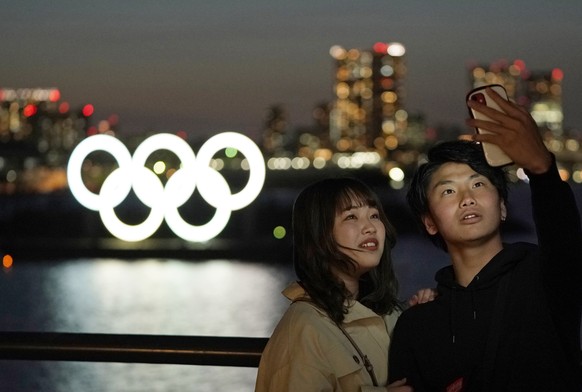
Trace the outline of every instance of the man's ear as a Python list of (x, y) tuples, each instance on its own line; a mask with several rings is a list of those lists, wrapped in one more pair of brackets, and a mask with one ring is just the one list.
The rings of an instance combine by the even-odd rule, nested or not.
[(505, 221), (507, 217), (507, 208), (504, 201), (502, 200), (500, 204), (500, 213), (501, 221)]
[(438, 229), (432, 218), (429, 214), (422, 216), (422, 221), (424, 225), (425, 229), (430, 235), (434, 235), (438, 233)]

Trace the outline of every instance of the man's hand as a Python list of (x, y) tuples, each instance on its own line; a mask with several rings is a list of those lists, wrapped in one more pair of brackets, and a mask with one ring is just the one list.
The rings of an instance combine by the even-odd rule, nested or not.
[(494, 90), (487, 88), (487, 93), (499, 106), (505, 113), (501, 112), (469, 99), (467, 103), (471, 108), (488, 116), (492, 121), (469, 119), (465, 122), (468, 126), (482, 128), (492, 133), (490, 134), (476, 134), (472, 137), (474, 141), (491, 143), (498, 146), (513, 160), (515, 164), (536, 174), (544, 173), (549, 169), (552, 160), (551, 155), (544, 144), (537, 125), (534, 120), (526, 109), (499, 96)]

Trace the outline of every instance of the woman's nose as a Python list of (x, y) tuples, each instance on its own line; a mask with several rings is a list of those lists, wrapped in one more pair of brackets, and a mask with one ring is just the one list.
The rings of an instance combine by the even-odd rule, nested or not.
[(363, 230), (361, 230), (365, 233), (374, 233), (376, 232), (376, 228), (375, 226), (370, 219), (366, 219), (363, 226)]

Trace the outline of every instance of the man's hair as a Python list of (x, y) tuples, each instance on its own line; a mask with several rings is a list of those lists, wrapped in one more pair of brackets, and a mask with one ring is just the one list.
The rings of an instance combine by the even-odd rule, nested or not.
[[(422, 220), (425, 216), (429, 214), (429, 207), (427, 190), (433, 175), (442, 165), (449, 162), (466, 164), (471, 167), (474, 171), (486, 177), (496, 188), (500, 197), (507, 205), (508, 197), (508, 182), (506, 173), (503, 168), (490, 166), (485, 159), (481, 144), (472, 141), (462, 140), (457, 140), (439, 143), (428, 151), (427, 160), (428, 161), (419, 166), (411, 181), (407, 195), (407, 201), (415, 218), (426, 234)], [(434, 244), (446, 251), (446, 245), (441, 235), (438, 233), (429, 237)]]
[(380, 219), (385, 227), (385, 246), (379, 265), (362, 276), (357, 300), (379, 314), (388, 314), (400, 306), (397, 298), (398, 286), (392, 263), (391, 252), (396, 240), (395, 230), (388, 220), (377, 195), (366, 185), (357, 179), (345, 177), (325, 179), (311, 184), (301, 192), (294, 203), (292, 223), (293, 230), (294, 266), (297, 277), (313, 302), (326, 311), (332, 320), (341, 323), (347, 310), (345, 302), (351, 295), (341, 280), (333, 274), (332, 267), (341, 271), (354, 271), (355, 261), (342, 252), (340, 245), (334, 240), (333, 231), (336, 214), (353, 205), (378, 208)]

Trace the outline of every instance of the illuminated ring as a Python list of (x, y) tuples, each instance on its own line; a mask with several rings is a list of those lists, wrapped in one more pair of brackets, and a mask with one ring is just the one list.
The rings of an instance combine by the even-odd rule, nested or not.
[[(127, 167), (114, 170), (106, 179), (103, 184), (99, 195), (102, 202), (99, 212), (104, 225), (109, 231), (112, 234), (118, 238), (130, 242), (139, 241), (149, 237), (159, 228), (163, 221), (164, 217), (163, 192), (163, 187), (158, 177), (150, 170), (142, 167), (136, 172)], [(149, 185), (149, 197), (151, 210), (148, 216), (142, 223), (135, 225), (129, 225), (122, 222), (117, 216), (113, 208), (119, 204), (117, 195), (118, 189), (128, 183), (132, 185), (132, 176), (134, 176), (133, 183), (138, 184), (140, 183)], [(143, 184), (140, 188), (146, 188)]]
[(201, 192), (201, 196), (210, 204), (209, 200), (213, 200), (213, 204), (221, 206), (216, 208), (216, 212), (209, 222), (201, 226), (191, 225), (184, 221), (176, 208), (167, 208), (165, 216), (168, 225), (175, 234), (185, 240), (198, 242), (207, 241), (217, 236), (227, 225), (231, 215), (231, 209), (228, 205), (228, 199), (231, 195), (229, 186), (223, 176), (214, 170), (206, 166), (198, 171), (181, 169), (174, 173), (166, 185), (165, 192), (168, 196), (167, 199), (176, 197), (171, 195), (183, 193), (175, 191), (179, 184), (184, 184), (186, 179), (191, 176), (191, 180), (204, 178), (204, 182), (212, 183), (212, 198), (208, 198)]
[[(90, 153), (100, 150), (108, 152), (115, 158), (119, 167), (130, 167), (132, 159), (130, 153), (122, 142), (112, 136), (104, 135), (95, 135), (80, 142), (71, 154), (68, 165), (67, 172), (67, 180), (71, 191), (77, 201), (87, 208), (96, 211), (100, 210), (101, 202), (101, 197), (87, 189), (82, 178), (82, 165), (85, 159)], [(123, 188), (118, 190), (117, 195), (119, 199), (118, 205), (128, 196), (131, 189), (131, 182), (126, 182)]]
[[(228, 202), (232, 210), (238, 210), (243, 208), (250, 204), (259, 194), (265, 181), (266, 171), (264, 159), (257, 145), (249, 138), (241, 134), (233, 132), (226, 132), (216, 135), (207, 140), (198, 152), (198, 158), (196, 161), (198, 171), (203, 167), (208, 167), (215, 153), (225, 148), (232, 147), (243, 153), (248, 161), (250, 173), (248, 182), (244, 188), (237, 193), (231, 195)], [(208, 203), (214, 207), (219, 208), (218, 204), (212, 196), (211, 190), (206, 189), (206, 185), (212, 182), (199, 183), (199, 191)]]
[[(196, 159), (194, 153), (186, 141), (176, 135), (164, 133), (151, 136), (144, 140), (137, 148), (133, 155), (133, 171), (137, 172), (144, 167), (148, 157), (155, 151), (165, 149), (173, 152), (180, 160), (182, 168), (178, 169), (175, 174), (186, 168), (194, 168)], [(133, 183), (135, 192), (138, 197), (145, 204), (150, 207), (163, 200), (161, 195), (156, 194), (154, 199), (149, 189), (144, 182), (134, 179)], [(185, 203), (195, 190), (196, 185), (196, 181), (184, 181), (181, 188), (177, 188), (181, 193), (171, 200), (177, 201), (176, 208)], [(157, 176), (155, 176), (162, 189), (163, 187), (162, 183)]]

